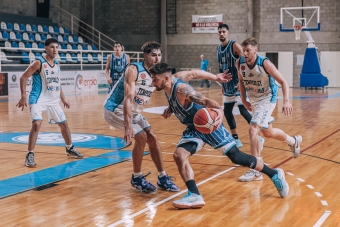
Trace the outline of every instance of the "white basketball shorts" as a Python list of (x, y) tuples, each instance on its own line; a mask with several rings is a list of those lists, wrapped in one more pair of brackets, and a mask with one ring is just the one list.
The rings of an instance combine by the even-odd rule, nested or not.
[(30, 110), (30, 114), (32, 121), (41, 120), (43, 120), (42, 116), (42, 112), (45, 111), (46, 111), (47, 117), (49, 121), (50, 124), (57, 124), (62, 123), (66, 121), (66, 117), (60, 105), (52, 105), (52, 106), (37, 104), (30, 104), (29, 106)]

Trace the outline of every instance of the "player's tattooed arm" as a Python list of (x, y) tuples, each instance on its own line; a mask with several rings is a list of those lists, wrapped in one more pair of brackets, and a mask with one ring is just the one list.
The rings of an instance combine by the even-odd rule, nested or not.
[(201, 93), (197, 92), (190, 86), (186, 85), (183, 85), (179, 87), (178, 92), (180, 95), (184, 95), (186, 99), (197, 104), (205, 106), (206, 105), (205, 98)]

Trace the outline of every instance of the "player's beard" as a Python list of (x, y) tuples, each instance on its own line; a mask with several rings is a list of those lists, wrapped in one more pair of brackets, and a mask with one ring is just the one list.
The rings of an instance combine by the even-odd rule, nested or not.
[(222, 42), (223, 42), (227, 39), (225, 37), (221, 37), (218, 39)]
[(163, 90), (165, 87), (165, 81), (163, 81), (161, 85), (156, 87), (156, 90), (159, 91)]

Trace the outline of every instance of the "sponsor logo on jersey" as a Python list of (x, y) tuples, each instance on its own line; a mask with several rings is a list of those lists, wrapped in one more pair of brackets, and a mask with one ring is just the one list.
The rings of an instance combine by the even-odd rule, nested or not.
[(134, 97), (134, 102), (138, 103), (137, 104), (142, 106), (146, 105), (147, 102), (143, 99), (137, 96)]
[(153, 92), (151, 91), (146, 90), (142, 88), (139, 88), (138, 93), (137, 91), (137, 95), (148, 96), (146, 97), (151, 97), (151, 96)]
[(48, 68), (47, 67), (47, 65), (45, 64), (43, 64), (44, 69)]
[(255, 75), (251, 73), (247, 76), (252, 77)]
[(143, 73), (140, 75), (141, 79), (144, 79), (142, 80), (146, 79), (146, 74)]
[(241, 70), (245, 70), (245, 66), (243, 64), (241, 67)]
[(245, 86), (249, 85), (262, 86), (262, 82), (261, 81), (251, 80), (244, 80), (244, 82)]

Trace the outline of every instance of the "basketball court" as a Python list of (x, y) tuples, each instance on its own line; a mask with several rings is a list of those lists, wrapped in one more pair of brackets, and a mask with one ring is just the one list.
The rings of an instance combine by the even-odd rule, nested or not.
[[(102, 113), (107, 91), (68, 93), (67, 98), (71, 105), (71, 109), (64, 109), (72, 135), (73, 143), (80, 152), (84, 155), (84, 159), (76, 160), (65, 155), (65, 146), (58, 127), (43, 121), (35, 151), (36, 168), (27, 168), (24, 163), (27, 150), (28, 133), (31, 127), (29, 111), (15, 108), (19, 98), (0, 99), (1, 120), (0, 129), (0, 207), (5, 208), (0, 214), (0, 226), (91, 226), (270, 226), (340, 226), (340, 185), (338, 173), (340, 169), (340, 120), (339, 116), (340, 96), (340, 88), (315, 89), (312, 85), (313, 89), (290, 88), (290, 100), (294, 109), (293, 116), (286, 117), (281, 113), (282, 103), (282, 93), (280, 92), (276, 108), (273, 113), (275, 127), (280, 128), (291, 135), (301, 134), (303, 138), (300, 156), (294, 160), (287, 144), (271, 139), (266, 139), (262, 153), (264, 161), (272, 168), (281, 167), (286, 173), (286, 179), (290, 187), (289, 195), (282, 199), (269, 178), (264, 176), (263, 181), (247, 182), (239, 182), (238, 178), (248, 169), (233, 164), (229, 159), (207, 145), (189, 159), (195, 173), (195, 179), (206, 204), (203, 208), (180, 210), (173, 207), (171, 202), (187, 193), (186, 186), (179, 174), (172, 155), (185, 127), (173, 116), (165, 120), (161, 115), (168, 104), (163, 92), (155, 92), (143, 113), (158, 137), (162, 150), (166, 173), (175, 178), (174, 182), (181, 188), (181, 192), (170, 192), (159, 190), (152, 194), (144, 194), (131, 187), (130, 182), (132, 172), (131, 151), (133, 144), (127, 147), (122, 139), (123, 133), (109, 126), (103, 118)], [(281, 9), (281, 20), (280, 31), (285, 32), (292, 32), (292, 40), (304, 34), (309, 38), (308, 47), (316, 48), (310, 32), (320, 30), (319, 8), (304, 8), (304, 16), (294, 16), (295, 9), (301, 15), (301, 8)], [(241, 150), (249, 154), (250, 149), (247, 123), (234, 108), (239, 136), (244, 145)], [(143, 173), (151, 172), (147, 179), (155, 185), (157, 178), (157, 170), (151, 159), (146, 145), (142, 168)], [(198, 91), (222, 104), (221, 86), (213, 82), (211, 88), (198, 88), (198, 84), (194, 82), (193, 86)], [(225, 118), (223, 123), (227, 126)]]

